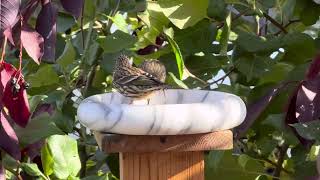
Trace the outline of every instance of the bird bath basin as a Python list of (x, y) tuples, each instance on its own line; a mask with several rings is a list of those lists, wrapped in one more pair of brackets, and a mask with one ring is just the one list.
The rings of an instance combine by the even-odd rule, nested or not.
[(137, 135), (168, 135), (191, 134), (205, 133), (222, 130), (230, 129), (242, 123), (246, 115), (246, 107), (243, 101), (237, 96), (228, 93), (212, 91), (196, 90), (170, 89), (168, 90), (162, 90), (154, 92), (148, 99), (133, 99), (125, 97), (116, 92), (96, 95), (87, 98), (80, 103), (77, 113), (79, 121), (88, 128), (95, 131), (120, 134)]

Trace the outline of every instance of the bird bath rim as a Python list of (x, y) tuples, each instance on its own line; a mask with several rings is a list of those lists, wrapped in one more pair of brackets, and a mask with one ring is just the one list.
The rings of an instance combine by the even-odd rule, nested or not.
[(220, 130), (230, 129), (242, 123), (246, 115), (246, 107), (244, 103), (238, 96), (228, 93), (214, 91), (196, 90), (168, 89), (170, 90), (162, 90), (155, 92), (150, 98), (149, 105), (147, 99), (134, 99), (125, 97), (118, 93), (106, 93), (89, 97), (81, 102), (78, 108), (78, 118), (81, 123), (93, 130), (97, 131), (121, 134), (142, 135), (169, 135), (205, 133)]

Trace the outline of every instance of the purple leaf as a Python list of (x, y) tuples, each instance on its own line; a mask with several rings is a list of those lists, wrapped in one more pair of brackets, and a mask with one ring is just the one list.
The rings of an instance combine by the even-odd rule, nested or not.
[(43, 104), (39, 104), (36, 108), (32, 115), (32, 118), (36, 117), (43, 113), (48, 113), (49, 115), (53, 115), (55, 111), (55, 109), (53, 105), (48, 103), (41, 103)]
[(267, 92), (267, 94), (262, 97), (248, 106), (247, 109), (247, 115), (243, 123), (237, 127), (235, 128), (234, 133), (235, 138), (238, 139), (242, 137), (251, 126), (254, 122), (267, 107), (269, 104), (273, 99), (275, 97), (278, 95), (282, 88), (286, 86), (286, 84), (281, 84), (274, 88), (273, 88)]
[(38, 64), (40, 64), (40, 61), (43, 55), (44, 50), (44, 41), (43, 37), (28, 25), (24, 25), (21, 30), (21, 42), (26, 51), (31, 58)]
[(36, 157), (40, 155), (41, 149), (43, 146), (45, 142), (44, 140), (39, 140), (41, 141), (38, 141), (32, 144), (30, 144), (22, 150), (25, 154), (29, 156), (32, 161), (35, 157)]
[[(287, 125), (291, 124), (298, 123), (298, 120), (296, 116), (296, 105), (297, 95), (298, 91), (301, 86), (301, 84), (300, 84), (295, 91), (292, 96), (289, 100), (289, 103), (286, 112), (285, 121)], [(296, 137), (298, 138), (302, 145), (305, 145), (303, 146), (308, 147), (312, 142), (312, 141), (305, 139), (301, 136), (298, 133), (294, 127), (290, 126), (289, 126), (292, 130)]]
[(26, 5), (26, 6), (23, 7), (21, 11), (21, 13), (25, 22), (28, 22), (29, 19), (34, 12), (37, 7), (38, 7), (39, 1), (40, 0), (29, 0)]
[(18, 14), (20, 4), (20, 0), (0, 0), (0, 31), (2, 36), (2, 32), (9, 27), (11, 27), (15, 21)]
[[(320, 90), (320, 80), (319, 76), (320, 68), (320, 53), (314, 59), (311, 64), (306, 75), (306, 80), (302, 81), (291, 96), (287, 110), (285, 120), (287, 125), (302, 122), (307, 122), (315, 120), (320, 117), (320, 94), (319, 96)], [(306, 139), (300, 136), (295, 129), (291, 127), (291, 128), (297, 137), (304, 146), (308, 146), (312, 144), (312, 141)]]
[(18, 137), (16, 135), (13, 129), (8, 121), (4, 115), (2, 110), (0, 114), (0, 120), (1, 124), (0, 133), (0, 147), (15, 159), (20, 160), (21, 156), (20, 150), (19, 147)]
[(296, 111), (295, 113), (297, 118), (299, 122), (306, 122), (315, 120), (319, 118), (320, 116), (320, 108), (319, 110), (320, 104), (320, 94), (319, 96), (320, 88), (320, 78), (315, 78), (317, 79), (312, 79), (304, 81), (303, 81), (299, 87), (297, 94), (296, 105)]
[(78, 18), (81, 14), (84, 2), (83, 0), (60, 0), (63, 7), (66, 11), (70, 13), (76, 18)]
[(42, 4), (42, 8), (37, 18), (36, 25), (36, 31), (41, 34), (44, 39), (44, 53), (42, 58), (47, 61), (50, 62), (54, 62), (55, 58), (55, 53), (56, 33), (56, 19), (57, 13), (56, 9), (50, 1), (46, 2), (47, 3)]
[(308, 72), (306, 76), (308, 79), (312, 79), (317, 77), (320, 71), (320, 54), (318, 54), (314, 59), (311, 64), (309, 68)]

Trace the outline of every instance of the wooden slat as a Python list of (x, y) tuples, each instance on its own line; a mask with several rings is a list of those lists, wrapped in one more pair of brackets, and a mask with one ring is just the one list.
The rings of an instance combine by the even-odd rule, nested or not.
[(233, 135), (231, 130), (227, 130), (203, 134), (181, 135), (152, 136), (148, 135), (143, 136), (133, 135), (102, 134), (95, 131), (95, 136), (101, 149), (108, 153), (119, 152), (157, 152), (180, 151), (193, 151), (214, 150), (212, 149), (220, 150), (231, 149), (233, 146)]
[(122, 180), (204, 180), (204, 157), (203, 152), (199, 151), (200, 152), (169, 152), (147, 153), (132, 153), (128, 152), (124, 153), (120, 153), (120, 173), (121, 171), (120, 178)]

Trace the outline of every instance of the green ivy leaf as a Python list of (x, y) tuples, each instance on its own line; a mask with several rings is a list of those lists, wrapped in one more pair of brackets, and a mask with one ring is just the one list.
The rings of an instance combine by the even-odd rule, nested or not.
[(309, 60), (314, 56), (316, 51), (315, 46), (315, 42), (309, 35), (302, 33), (289, 33), (291, 34), (287, 34), (283, 39), (284, 44), (285, 42), (285, 54), (282, 60), (288, 62), (295, 64), (301, 64)]
[(59, 82), (59, 78), (57, 74), (54, 70), (52, 65), (45, 65), (41, 67), (40, 67), (37, 72), (27, 77), (27, 81), (31, 84), (31, 87), (39, 87), (53, 85), (58, 83)]
[(241, 167), (245, 169), (247, 163), (250, 159), (250, 157), (249, 156), (245, 154), (241, 154), (238, 159), (238, 163)]
[(237, 44), (246, 51), (249, 52), (255, 53), (258, 52), (273, 52), (284, 46), (284, 44), (281, 38), (275, 38), (267, 39), (263, 37), (260, 37), (250, 33), (244, 32), (240, 32), (237, 40), (236, 39), (236, 44)]
[(108, 16), (108, 18), (110, 18), (119, 30), (120, 30), (126, 33), (129, 33), (128, 29), (128, 25), (123, 15), (122, 15), (118, 13), (120, 12), (116, 13), (117, 14), (113, 17)]
[(65, 70), (67, 70), (68, 65), (72, 64), (75, 60), (76, 56), (76, 53), (74, 48), (71, 42), (69, 41), (67, 41), (65, 47), (65, 48), (61, 56), (57, 59), (57, 63)]
[(136, 38), (130, 35), (119, 30), (117, 30), (112, 34), (108, 36), (104, 37), (99, 37), (97, 40), (100, 45), (106, 53), (114, 53), (123, 50), (123, 49), (132, 48), (136, 41)]
[(271, 62), (270, 58), (262, 57), (257, 56), (257, 57), (252, 56), (248, 55), (250, 56), (243, 56), (238, 59), (237, 69), (245, 75), (246, 75), (248, 81), (252, 80), (253, 78), (257, 78), (261, 76), (261, 74), (265, 73), (270, 70), (270, 69), (272, 65), (272, 60)]
[(150, 44), (154, 44), (156, 40), (156, 38), (169, 23), (170, 22), (168, 18), (164, 15), (158, 3), (151, 1), (147, 3), (147, 10), (138, 14), (138, 16), (147, 26), (143, 27), (141, 30), (137, 30), (138, 40), (138, 41), (135, 45), (136, 49), (144, 48), (145, 47)]
[(41, 152), (41, 159), (42, 165), (44, 172), (44, 173), (46, 176), (50, 176), (53, 172), (54, 171), (53, 166), (54, 160), (52, 156), (50, 155), (50, 151), (48, 146), (46, 145), (42, 147)]
[(172, 72), (170, 72), (168, 73), (173, 82), (179, 86), (181, 88), (185, 89), (189, 89), (187, 85), (177, 78), (176, 77)]
[(176, 28), (174, 31), (175, 33), (174, 39), (179, 45), (180, 48), (183, 54), (186, 55), (192, 54), (200, 52), (207, 53), (209, 53), (213, 51), (213, 47), (212, 43), (215, 39), (217, 32), (216, 25), (212, 23), (207, 20), (203, 20), (192, 26), (181, 30)]
[(262, 75), (259, 81), (259, 84), (270, 83), (275, 83), (285, 79), (287, 76), (289, 72), (293, 70), (294, 66), (291, 65), (286, 63), (276, 63), (276, 64), (272, 66), (270, 70), (262, 74)]
[(224, 151), (222, 150), (213, 150), (211, 151), (210, 151), (206, 158), (206, 159), (208, 162), (208, 166), (216, 171), (217, 170), (224, 155)]
[(22, 145), (26, 145), (34, 143), (49, 136), (57, 134), (66, 134), (58, 128), (54, 122), (52, 117), (48, 114), (44, 113), (30, 120), (28, 124), (25, 128), (21, 128), (17, 127), (16, 130), (17, 135), (19, 138), (20, 142)]
[(220, 50), (220, 54), (223, 55), (227, 55), (228, 45), (229, 37), (231, 29), (231, 13), (229, 13), (224, 23), (224, 24), (220, 40), (221, 49)]
[(206, 54), (202, 56), (197, 56), (195, 55), (186, 57), (185, 64), (189, 71), (196, 76), (205, 80), (211, 79), (213, 75), (215, 75), (223, 66), (227, 65), (228, 59), (226, 56), (215, 56), (211, 54)]
[(95, 42), (92, 42), (89, 46), (89, 48), (86, 54), (85, 61), (88, 65), (92, 65), (97, 59), (101, 55), (101, 51), (102, 51), (100, 48), (99, 43)]
[(73, 16), (69, 14), (61, 12), (58, 12), (57, 21), (57, 32), (62, 33), (63, 33), (69, 29), (74, 25), (76, 24), (76, 22)]
[(30, 98), (29, 99), (30, 112), (33, 113), (41, 101), (42, 101), (48, 97), (47, 95), (37, 95), (33, 96)]
[(199, 21), (206, 17), (207, 16), (208, 0), (198, 0), (196, 3), (192, 0), (159, 0), (158, 2), (160, 6), (162, 11), (174, 25), (181, 29), (183, 29), (194, 25)]
[(306, 5), (305, 5), (303, 10), (301, 12), (300, 17), (301, 15), (301, 20), (304, 25), (309, 26), (314, 24), (319, 20), (320, 10), (320, 5), (315, 3), (316, 2), (310, 1), (305, 1)]
[(173, 32), (172, 28), (170, 28), (165, 31), (166, 36), (169, 42), (169, 43), (171, 46), (176, 58), (176, 61), (179, 73), (179, 79), (181, 80), (183, 79), (184, 67), (184, 63), (182, 55), (180, 49), (178, 45), (173, 39)]
[(307, 139), (312, 140), (320, 140), (320, 122), (319, 120), (316, 120), (312, 121), (303, 123), (299, 123), (291, 124), (291, 126), (293, 126), (295, 128), (299, 135)]
[(225, 2), (225, 0), (209, 0), (208, 8), (207, 10), (207, 14), (208, 16), (220, 21), (224, 20), (226, 18), (227, 14), (226, 8), (227, 6)]
[(21, 168), (28, 174), (32, 176), (41, 176), (43, 179), (48, 180), (47, 176), (46, 178), (45, 176), (39, 169), (37, 165), (38, 164), (32, 163), (21, 163)]
[(47, 143), (42, 150), (43, 151), (42, 155), (43, 163), (45, 164), (45, 168), (44, 168), (47, 175), (50, 175), (52, 172), (57, 178), (62, 179), (66, 179), (70, 176), (76, 176), (80, 170), (81, 166), (80, 158), (79, 157), (78, 150), (77, 141), (73, 139), (67, 135), (53, 135), (47, 139)]

